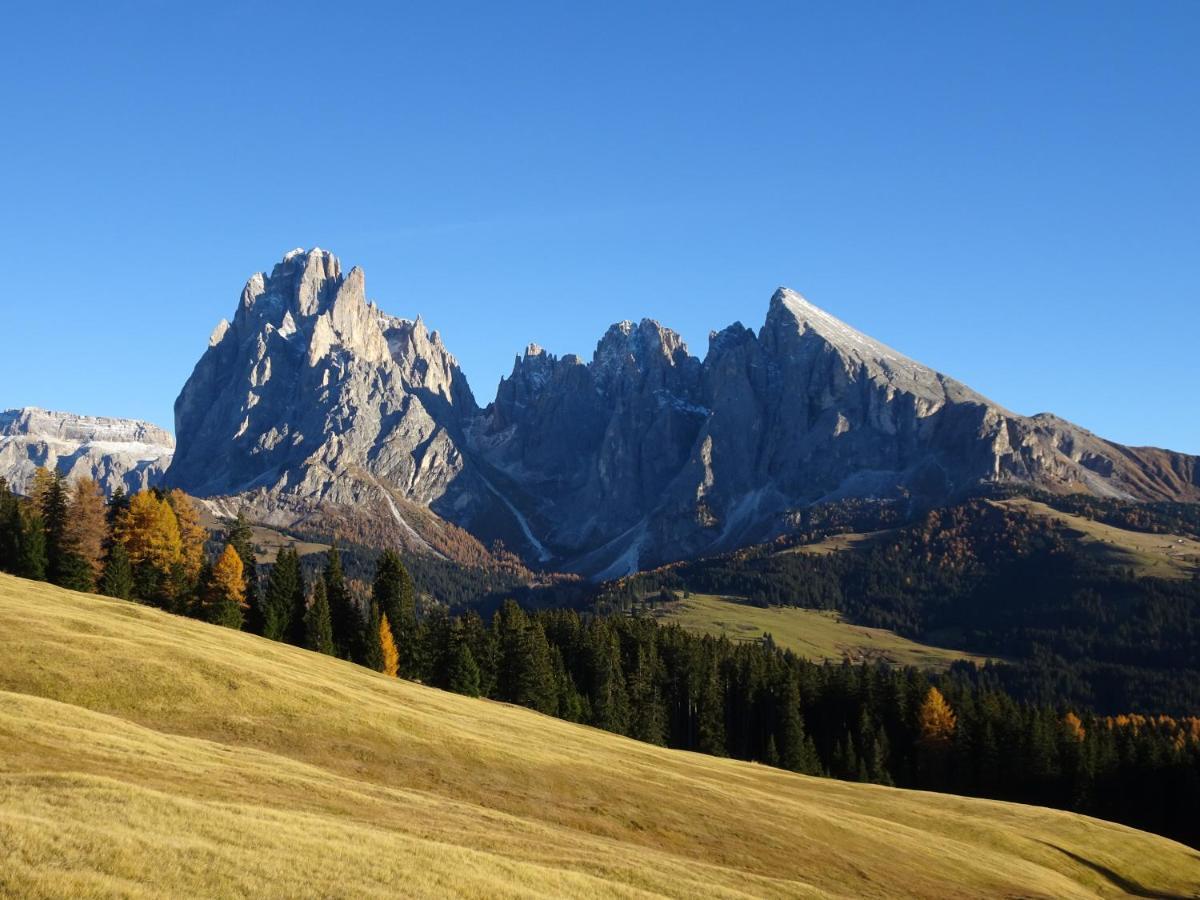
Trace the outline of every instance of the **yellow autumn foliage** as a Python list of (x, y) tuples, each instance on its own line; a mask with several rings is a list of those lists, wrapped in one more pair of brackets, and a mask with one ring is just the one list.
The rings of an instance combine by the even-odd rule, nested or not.
[(953, 738), (956, 728), (956, 716), (940, 691), (935, 687), (931, 687), (918, 713), (919, 728), (922, 742), (932, 745), (945, 744)]
[(387, 615), (383, 614), (380, 621), (379, 634), (383, 660), (383, 673), (394, 678), (398, 675), (399, 661), (398, 651), (392, 635), (391, 629)]
[(131, 497), (129, 506), (118, 519), (115, 528), (115, 537), (123, 543), (132, 564), (150, 563), (155, 569), (164, 574), (169, 573), (172, 566), (182, 560), (182, 543), (177, 518), (169, 503), (165, 500), (160, 500), (152, 491), (141, 491)]

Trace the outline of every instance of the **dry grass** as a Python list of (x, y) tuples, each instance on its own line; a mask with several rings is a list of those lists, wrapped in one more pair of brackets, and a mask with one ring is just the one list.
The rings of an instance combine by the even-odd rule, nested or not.
[(0, 576), (0, 892), (10, 896), (604, 896), (1083, 897), (1138, 892), (1189, 897), (1200, 890), (1200, 857), (1181, 845), (1119, 826), (1049, 810), (807, 778), (753, 765), (660, 749), (487, 701), (467, 699), (376, 675), (342, 662), (129, 604)]
[(940, 670), (959, 660), (970, 659), (983, 662), (984, 658), (959, 651), (918, 643), (885, 629), (860, 626), (845, 622), (836, 612), (777, 606), (764, 608), (752, 605), (738, 599), (704, 594), (692, 594), (687, 598), (657, 609), (655, 615), (693, 631), (726, 637), (738, 641), (760, 641), (767, 632), (778, 646), (791, 650), (801, 657), (818, 662), (848, 659), (854, 662), (884, 661), (896, 665), (905, 665)]

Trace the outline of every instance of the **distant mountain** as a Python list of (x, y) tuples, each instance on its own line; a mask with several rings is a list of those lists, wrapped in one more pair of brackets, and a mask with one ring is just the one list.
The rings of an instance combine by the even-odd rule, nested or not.
[(266, 521), (285, 526), (306, 523), (392, 539), (454, 557), (478, 555), (497, 538), (535, 564), (609, 578), (662, 562), (726, 550), (788, 531), (797, 511), (815, 502), (850, 497), (909, 498), (934, 506), (996, 484), (1137, 500), (1200, 500), (1200, 459), (1180, 453), (1114, 444), (1051, 415), (1020, 416), (844, 324), (789, 289), (777, 290), (758, 333), (737, 324), (713, 334), (704, 360), (691, 356), (679, 335), (653, 321), (612, 325), (588, 362), (529, 346), (486, 409), (479, 408), (453, 356), (422, 322), (391, 317), (367, 301), (362, 270), (343, 273), (336, 257), (320, 249), (291, 252), (268, 274), (248, 281), (232, 323), (222, 322), (176, 403), (177, 452), (167, 481), (227, 506), (245, 505)]
[(130, 491), (141, 490), (155, 483), (169, 465), (174, 448), (174, 440), (168, 432), (152, 424), (134, 420), (85, 416), (25, 407), (0, 411), (0, 474), (15, 491), (25, 492), (37, 467), (44, 466), (70, 478), (86, 476), (95, 479), (110, 495), (118, 486)]

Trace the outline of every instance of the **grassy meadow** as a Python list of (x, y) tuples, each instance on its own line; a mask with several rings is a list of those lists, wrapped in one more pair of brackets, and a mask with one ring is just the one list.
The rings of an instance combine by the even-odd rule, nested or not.
[(765, 767), (658, 748), (498, 703), (461, 697), (375, 674), (345, 662), (139, 606), (0, 575), (0, 894), (16, 897), (288, 896), (641, 897), (996, 897), (1195, 896), (1200, 889), (1200, 856), (1182, 845), (1132, 829), (1058, 811), (805, 777)]
[(855, 625), (845, 621), (836, 612), (788, 607), (759, 607), (734, 598), (694, 593), (676, 602), (656, 608), (655, 615), (661, 619), (678, 624), (692, 631), (726, 637), (735, 641), (760, 641), (768, 632), (777, 645), (815, 662), (850, 660), (854, 662), (884, 661), (894, 665), (913, 666), (936, 670), (944, 669), (957, 660), (969, 659), (983, 660), (964, 652), (922, 644), (905, 638), (889, 630)]

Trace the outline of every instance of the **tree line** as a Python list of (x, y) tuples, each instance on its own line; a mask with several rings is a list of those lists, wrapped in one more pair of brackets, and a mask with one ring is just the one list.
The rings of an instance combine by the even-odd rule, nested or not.
[(69, 587), (133, 599), (356, 662), (380, 672), (472, 696), (488, 697), (659, 745), (748, 760), (807, 774), (1055, 806), (1103, 817), (1200, 845), (1193, 812), (1200, 800), (1200, 719), (1137, 715), (1104, 717), (1058, 705), (1017, 702), (993, 669), (961, 665), (940, 676), (910, 668), (813, 664), (765, 640), (746, 644), (696, 634), (636, 613), (593, 614), (564, 608), (530, 612), (509, 599), (487, 621), (475, 609), (453, 617), (442, 604), (421, 601), (401, 557), (391, 550), (378, 555), (370, 581), (347, 578), (337, 544), (323, 554), (323, 564), (307, 577), (294, 547), (282, 548), (272, 566), (258, 566), (251, 528), (239, 516), (208, 546), (193, 503), (180, 492), (145, 491), (105, 502), (93, 482), (66, 484), (50, 473), (38, 473), (29, 499), (17, 498), (0, 484), (0, 568)]

